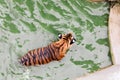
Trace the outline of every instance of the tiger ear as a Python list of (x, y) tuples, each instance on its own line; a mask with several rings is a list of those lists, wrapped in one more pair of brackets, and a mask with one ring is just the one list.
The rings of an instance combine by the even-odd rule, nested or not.
[(61, 39), (62, 38), (62, 34), (58, 34), (59, 39)]
[(60, 40), (62, 38), (62, 34), (60, 34), (58, 36)]
[(77, 41), (75, 40), (77, 39), (73, 38), (70, 43), (71, 44), (75, 43)]

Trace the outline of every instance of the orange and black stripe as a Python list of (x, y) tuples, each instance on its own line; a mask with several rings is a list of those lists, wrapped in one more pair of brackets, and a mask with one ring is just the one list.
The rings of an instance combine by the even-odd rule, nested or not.
[[(28, 66), (35, 65), (39, 64), (39, 65), (48, 63), (54, 60), (58, 60), (56, 56), (56, 53), (59, 53), (57, 52), (55, 52), (54, 46), (53, 45), (49, 45), (46, 47), (35, 49), (30, 51), (22, 57), (20, 63), (22, 63), (24, 65)], [(60, 54), (58, 54), (58, 55), (59, 55)]]
[[(67, 42), (69, 42), (73, 40), (74, 39), (69, 37), (71, 37), (71, 34), (66, 34), (68, 35), (62, 37), (64, 38), (56, 42), (52, 43), (46, 47), (35, 49), (30, 51), (26, 54), (20, 59), (20, 63), (26, 66), (31, 66), (38, 65), (39, 63), (39, 65), (48, 63), (54, 60), (58, 60), (57, 61), (61, 60), (64, 56), (62, 55), (66, 54), (66, 51), (70, 48), (68, 47), (72, 44)], [(70, 38), (70, 41), (68, 41), (68, 38)]]

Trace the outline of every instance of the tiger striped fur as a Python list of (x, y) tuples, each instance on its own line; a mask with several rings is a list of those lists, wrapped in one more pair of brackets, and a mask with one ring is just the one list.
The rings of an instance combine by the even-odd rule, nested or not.
[(71, 33), (67, 33), (69, 34), (60, 34), (59, 36), (59, 40), (56, 42), (54, 42), (45, 47), (40, 48), (28, 51), (28, 53), (23, 56), (20, 60), (20, 63), (26, 66), (31, 66), (45, 64), (55, 60), (58, 61), (60, 60), (65, 56), (66, 52), (75, 41), (75, 37), (74, 39)]

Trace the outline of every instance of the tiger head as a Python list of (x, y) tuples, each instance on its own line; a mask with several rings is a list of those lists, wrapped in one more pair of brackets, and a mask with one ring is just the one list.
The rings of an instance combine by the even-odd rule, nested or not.
[(72, 33), (67, 33), (69, 34), (60, 34), (58, 35), (59, 39), (68, 43), (68, 45), (73, 45), (71, 44), (75, 43), (76, 39), (73, 37)]

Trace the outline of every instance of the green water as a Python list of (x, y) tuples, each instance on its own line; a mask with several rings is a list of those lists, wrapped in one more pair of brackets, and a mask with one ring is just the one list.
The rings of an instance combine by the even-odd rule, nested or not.
[[(0, 56), (0, 80), (75, 80), (75, 78), (79, 77), (87, 73), (96, 71), (112, 64), (111, 62), (109, 50), (109, 46), (107, 32), (107, 22), (109, 13), (108, 8), (109, 7), (107, 3), (95, 3), (87, 2), (87, 0), (0, 0)], [(60, 61), (55, 61), (45, 65), (26, 67), (21, 66), (18, 62), (18, 58), (23, 55), (29, 50), (45, 46), (52, 42), (57, 40), (57, 37), (58, 33), (69, 33), (67, 32), (72, 32), (74, 36), (75, 36), (77, 41), (70, 49), (67, 53), (67, 55)]]

